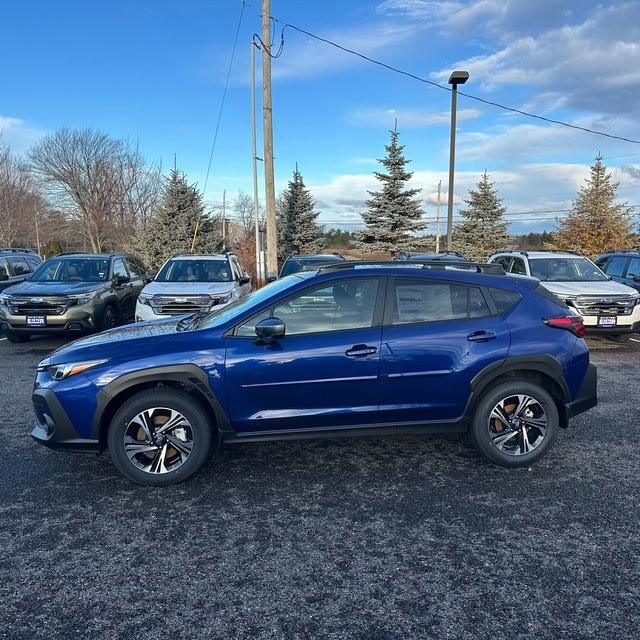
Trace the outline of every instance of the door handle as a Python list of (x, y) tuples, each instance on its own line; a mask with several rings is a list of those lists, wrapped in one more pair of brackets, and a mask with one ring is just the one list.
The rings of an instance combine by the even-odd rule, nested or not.
[(477, 331), (472, 333), (467, 336), (467, 340), (477, 342), (486, 342), (494, 339), (497, 337), (495, 332)]
[(355, 345), (350, 349), (345, 352), (345, 355), (352, 357), (362, 357), (374, 354), (378, 351), (377, 347), (368, 346), (368, 345), (361, 344), (359, 345)]

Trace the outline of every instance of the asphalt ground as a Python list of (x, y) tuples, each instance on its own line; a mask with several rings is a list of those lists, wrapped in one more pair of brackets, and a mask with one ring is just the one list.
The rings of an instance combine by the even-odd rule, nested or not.
[(416, 638), (453, 639), (636, 639), (640, 628), (638, 385), (640, 370), (640, 342), (588, 341), (599, 372), (599, 404), (560, 433), (552, 451), (535, 467), (509, 470), (484, 462), (461, 436), (378, 438), (237, 445), (212, 455), (208, 466), (189, 482), (162, 490), (133, 485), (116, 473), (107, 456), (61, 453), (42, 448), (29, 437), (34, 422), (29, 396), (37, 362), (61, 342), (46, 338), (15, 346), (0, 338), (0, 431), (3, 462), (0, 468), (0, 638), (20, 639), (305, 639), (309, 638), (378, 640)]

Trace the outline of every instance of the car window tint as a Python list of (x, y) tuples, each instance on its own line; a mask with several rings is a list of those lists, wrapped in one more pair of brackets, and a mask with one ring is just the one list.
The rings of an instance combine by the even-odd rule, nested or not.
[(467, 286), (451, 283), (429, 282), (405, 279), (398, 279), (394, 281), (392, 305), (393, 303), (392, 324), (403, 324), (460, 319), (468, 319), (471, 298), (478, 307), (474, 312), (480, 315), (489, 315), (489, 310), (480, 290), (476, 288), (472, 295)]
[(640, 258), (631, 258), (626, 275), (630, 278), (636, 276), (640, 276)]
[(126, 257), (126, 263), (130, 273), (133, 278), (139, 279), (144, 277), (144, 271), (140, 271), (140, 265), (134, 260)]
[(492, 263), (496, 263), (502, 265), (506, 272), (507, 271), (509, 270), (509, 265), (511, 258), (508, 256), (498, 256), (491, 260)]
[[(520, 295), (514, 292), (500, 289), (495, 289), (491, 289), (491, 295), (497, 308), (499, 313), (504, 313), (514, 307), (521, 299)], [(546, 292), (548, 291), (540, 286), (536, 289), (540, 292)], [(546, 297), (552, 297), (552, 299), (556, 300), (555, 296), (551, 295)]]
[(4, 275), (9, 276), (8, 264), (7, 263), (6, 259), (2, 258), (0, 258), (0, 275)]
[(611, 276), (622, 277), (624, 273), (624, 271), (628, 258), (623, 256), (612, 256), (605, 270), (607, 274)]
[(255, 336), (255, 324), (265, 317), (277, 317), (285, 323), (286, 335), (306, 334), (368, 327), (372, 326), (379, 281), (374, 278), (359, 278), (357, 279), (341, 280), (330, 285), (325, 284), (305, 291), (283, 303), (278, 304), (247, 322), (237, 329), (236, 335), (245, 336)]
[(120, 258), (116, 258), (113, 263), (113, 275), (117, 277), (124, 277), (124, 278), (128, 277), (128, 273), (125, 266), (124, 261)]
[(513, 262), (511, 268), (511, 273), (522, 275), (526, 275), (526, 270), (525, 263), (523, 259), (518, 257), (514, 257)]
[(22, 257), (9, 257), (8, 260), (9, 263), (14, 275), (18, 276), (27, 274), (31, 272), (31, 270), (25, 259)]

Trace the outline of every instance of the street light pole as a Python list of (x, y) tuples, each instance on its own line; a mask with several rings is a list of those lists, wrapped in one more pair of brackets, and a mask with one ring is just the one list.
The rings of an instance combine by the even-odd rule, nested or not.
[(451, 122), (450, 145), (449, 179), (448, 188), (447, 228), (446, 246), (448, 251), (452, 251), (452, 231), (453, 209), (454, 177), (455, 153), (456, 116), (457, 102), (457, 85), (465, 83), (469, 77), (469, 73), (465, 71), (453, 71), (450, 76), (448, 82), (452, 87)]

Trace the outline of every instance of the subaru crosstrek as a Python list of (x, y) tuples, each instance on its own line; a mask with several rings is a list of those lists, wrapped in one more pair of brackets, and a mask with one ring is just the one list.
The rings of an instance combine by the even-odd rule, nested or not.
[(510, 467), (532, 464), (548, 451), (559, 431), (574, 416), (596, 405), (596, 369), (590, 362), (581, 318), (532, 278), (508, 278), (500, 266), (438, 262), (416, 263), (347, 261), (282, 278), (217, 311), (129, 325), (75, 341), (56, 350), (39, 363), (32, 397), (37, 423), (31, 435), (40, 443), (54, 449), (98, 452), (107, 449), (116, 468), (131, 481), (149, 485), (168, 485), (190, 477), (204, 464), (212, 444), (335, 436), (467, 432), (478, 451), (492, 462)]

